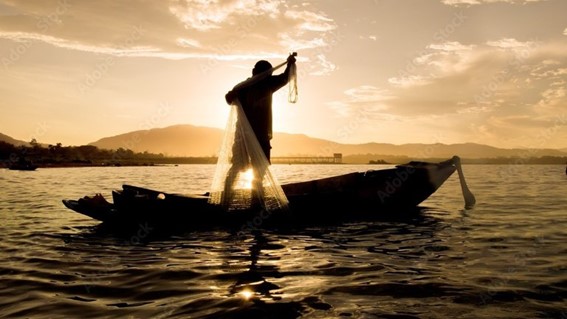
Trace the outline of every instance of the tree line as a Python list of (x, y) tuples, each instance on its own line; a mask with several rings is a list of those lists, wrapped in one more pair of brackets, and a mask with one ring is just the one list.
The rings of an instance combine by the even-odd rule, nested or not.
[(36, 165), (41, 166), (111, 166), (134, 165), (178, 164), (201, 163), (216, 163), (216, 158), (210, 157), (168, 157), (161, 153), (157, 154), (147, 152), (135, 152), (129, 149), (119, 148), (114, 150), (102, 149), (92, 145), (72, 146), (63, 146), (60, 142), (53, 145), (41, 145), (34, 139), (27, 145), (17, 146), (0, 140), (0, 159), (6, 168), (12, 164), (24, 161), (31, 162)]
[[(170, 157), (161, 153), (157, 154), (147, 152), (135, 152), (129, 149), (121, 148), (112, 150), (99, 148), (93, 145), (71, 146), (64, 146), (60, 143), (49, 145), (40, 145), (34, 138), (28, 145), (18, 146), (0, 140), (0, 167), (7, 167), (20, 161), (27, 161), (41, 167), (76, 166), (116, 166), (176, 164), (213, 164), (217, 162), (217, 158), (213, 156), (209, 157)], [(467, 164), (567, 164), (567, 157), (553, 156), (543, 156), (541, 157), (504, 157), (471, 159), (463, 158), (462, 163)], [(350, 155), (344, 157), (344, 163), (357, 163), (380, 164), (403, 163), (413, 160), (405, 156), (380, 156), (384, 159), (374, 160), (368, 160), (369, 153), (365, 155)], [(419, 159), (434, 162), (446, 160), (446, 158)]]

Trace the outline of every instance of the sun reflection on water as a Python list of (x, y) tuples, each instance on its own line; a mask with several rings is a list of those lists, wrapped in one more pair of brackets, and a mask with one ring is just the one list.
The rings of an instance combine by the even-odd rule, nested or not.
[(254, 295), (254, 291), (253, 291), (249, 288), (245, 288), (239, 292), (238, 291), (238, 295), (242, 297), (243, 299), (247, 301), (251, 299)]
[(254, 177), (254, 172), (252, 168), (249, 169), (241, 173), (240, 174), (238, 179), (236, 188), (245, 189), (252, 189), (252, 184)]

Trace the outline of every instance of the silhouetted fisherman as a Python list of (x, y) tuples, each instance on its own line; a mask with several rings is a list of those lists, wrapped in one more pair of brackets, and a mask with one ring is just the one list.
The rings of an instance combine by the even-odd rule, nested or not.
[[(272, 75), (272, 65), (267, 61), (261, 60), (256, 63), (252, 71), (253, 78), (258, 76), (258, 80), (246, 85), (238, 85), (228, 92), (225, 97), (228, 104), (232, 104), (238, 100), (266, 158), (270, 162), (272, 131), (272, 94), (287, 84), (290, 79), (290, 68), (295, 64), (296, 58), (292, 53), (287, 59), (287, 65), (285, 71), (278, 75)], [(237, 134), (232, 149), (232, 157), (231, 166), (226, 178), (222, 201), (224, 205), (230, 204), (231, 195), (223, 196), (232, 193), (231, 191), (238, 173), (244, 170), (251, 164), (256, 174), (254, 179), (253, 188), (257, 195), (252, 197), (255, 200), (262, 196), (263, 187), (262, 182), (265, 172), (265, 168), (255, 165), (253, 158), (250, 164), (246, 155), (241, 153), (245, 151), (243, 144), (242, 137)], [(241, 123), (237, 122), (237, 132)]]

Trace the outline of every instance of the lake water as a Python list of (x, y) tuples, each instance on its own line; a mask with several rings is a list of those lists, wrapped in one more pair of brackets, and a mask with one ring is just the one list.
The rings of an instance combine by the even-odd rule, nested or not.
[[(465, 212), (457, 175), (452, 176), (435, 194), (422, 204), (422, 213), (410, 219), (388, 219), (278, 231), (273, 229), (241, 236), (223, 230), (195, 231), (165, 236), (152, 236), (151, 229), (140, 228), (138, 232), (125, 235), (101, 231), (98, 222), (66, 209), (60, 201), (100, 192), (110, 199), (110, 192), (125, 183), (159, 189), (167, 192), (200, 193), (207, 191), (214, 171), (212, 164), (149, 167), (55, 168), (27, 172), (0, 170), (0, 318), (478, 318), (567, 318), (567, 177), (561, 165), (464, 165), (469, 186), (477, 198), (477, 207)], [(387, 167), (361, 165), (274, 165), (273, 170), (281, 183)]]

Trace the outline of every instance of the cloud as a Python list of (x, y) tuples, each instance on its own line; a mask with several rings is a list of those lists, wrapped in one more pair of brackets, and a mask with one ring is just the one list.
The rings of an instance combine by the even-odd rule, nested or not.
[(350, 101), (357, 103), (365, 102), (375, 102), (389, 100), (393, 99), (393, 96), (386, 90), (377, 88), (373, 86), (369, 85), (363, 85), (358, 87), (352, 88), (345, 91), (344, 94), (350, 98)]
[(298, 26), (300, 30), (305, 31), (325, 32), (334, 30), (336, 27), (333, 20), (319, 13), (304, 11), (289, 10), (284, 13), (286, 17), (300, 22)]
[(8, 39), (18, 42), (24, 42), (37, 41), (47, 43), (57, 47), (68, 49), (91, 52), (101, 54), (107, 54), (121, 56), (127, 56), (131, 55), (136, 56), (144, 56), (151, 55), (157, 51), (157, 49), (149, 47), (138, 46), (134, 43), (140, 37), (144, 30), (133, 27), (128, 37), (124, 38), (122, 43), (116, 43), (112, 46), (94, 45), (92, 44), (79, 42), (53, 36), (36, 33), (20, 32), (0, 32), (0, 38)]
[(292, 48), (296, 51), (312, 49), (329, 46), (325, 39), (321, 38), (302, 39), (292, 35), (284, 33), (279, 35), (279, 42), (283, 47), (288, 48)]
[(465, 45), (455, 41), (442, 43), (427, 45), (427, 51), (414, 59), (407, 69), (402, 71), (399, 76), (389, 78), (388, 81), (392, 85), (403, 88), (408, 88), (430, 84), (434, 79), (444, 77), (450, 74), (461, 72), (470, 67), (470, 61), (473, 57), (475, 53), (474, 49), (476, 45)]
[(567, 91), (565, 87), (566, 81), (557, 81), (559, 82), (552, 83), (551, 87), (541, 92), (541, 98), (537, 105), (538, 108), (550, 108), (561, 105), (566, 102)]
[[(113, 1), (109, 0), (73, 2), (69, 0), (6, 1), (13, 14), (8, 16), (0, 16), (0, 38), (18, 41), (40, 41), (61, 48), (96, 53), (180, 59), (194, 58), (227, 60), (246, 59), (255, 59), (260, 55), (265, 58), (277, 56), (284, 57), (292, 50), (304, 50), (304, 56), (312, 55), (313, 60), (318, 53), (313, 50), (332, 45), (336, 23), (319, 10), (310, 10), (310, 6), (293, 7), (278, 0), (232, 0), (222, 1), (184, 0), (172, 2), (159, 1), (141, 2), (131, 0)], [(132, 29), (144, 30), (132, 38)]]
[[(479, 136), (487, 139), (500, 140), (512, 145), (519, 145), (526, 148), (536, 148), (555, 147), (552, 145), (561, 140), (562, 130), (567, 123), (567, 115), (564, 113), (544, 118), (523, 114), (496, 116), (491, 116), (486, 119), (483, 125), (485, 134)], [(472, 131), (475, 135), (479, 131)]]
[(464, 51), (469, 51), (471, 50), (476, 46), (472, 45), (464, 45), (456, 41), (449, 41), (451, 42), (447, 42), (438, 44), (431, 44), (427, 47), (430, 49), (441, 51), (453, 52)]
[(567, 28), (565, 28), (564, 32), (563, 30), (563, 35), (567, 35)]
[(413, 60), (410, 66), (400, 73), (400, 76), (390, 78), (389, 82), (394, 85), (408, 88), (414, 85), (419, 86), (431, 83), (437, 79), (441, 79), (453, 76), (466, 75), (472, 75), (493, 74), (490, 70), (504, 69), (508, 69), (512, 68), (514, 63), (519, 64), (531, 54), (533, 54), (537, 44), (529, 41), (521, 42), (514, 39), (501, 39), (499, 40), (489, 41), (484, 45), (466, 45), (455, 41), (428, 45), (427, 50)]
[(534, 46), (536, 42), (530, 41), (526, 41), (522, 42), (517, 40), (513, 38), (504, 38), (498, 40), (492, 41), (488, 41), (485, 43), (489, 46), (496, 47), (504, 49), (528, 49)]
[(477, 0), (444, 0), (440, 1), (444, 4), (449, 5), (455, 5), (453, 6), (460, 5), (476, 5), (481, 3), (481, 1)]
[(316, 13), (304, 10), (303, 11), (293, 10), (288, 10), (283, 13), (283, 22), (289, 26), (295, 26), (291, 28), (282, 28), (282, 31), (276, 28), (280, 46), (294, 51), (316, 49), (331, 46), (336, 36), (334, 32), (337, 27), (333, 20), (320, 13)]
[(341, 117), (348, 117), (361, 112), (365, 113), (366, 115), (374, 113), (379, 113), (389, 108), (385, 102), (397, 98), (391, 94), (388, 90), (378, 88), (371, 85), (362, 85), (357, 87), (351, 88), (344, 91), (345, 98), (340, 101), (335, 101), (328, 103), (328, 106), (336, 112)]
[(521, 113), (544, 121), (558, 113), (559, 107), (567, 105), (567, 92), (565, 88), (567, 81), (567, 44), (563, 42), (546, 42), (522, 41), (506, 38), (487, 41), (483, 44), (469, 45), (456, 42), (437, 43), (429, 45), (427, 50), (397, 75), (388, 79), (389, 87), (383, 88), (397, 98), (388, 101), (388, 112), (395, 115), (409, 117), (433, 115), (463, 115), (477, 114), (482, 118), (490, 116), (495, 118)]
[(526, 4), (534, 2), (539, 2), (548, 1), (546, 0), (441, 0), (442, 3), (447, 5), (456, 6), (467, 6), (484, 4), (497, 3), (520, 4)]
[(228, 1), (221, 4), (208, 1), (189, 0), (180, 1), (170, 4), (169, 11), (182, 22), (187, 29), (199, 31), (208, 31), (212, 29), (221, 29), (226, 22), (242, 16), (252, 19), (265, 14), (270, 16), (278, 13), (277, 2), (271, 1), (267, 1), (260, 3), (253, 1)]
[(330, 74), (337, 69), (337, 67), (334, 63), (330, 62), (324, 54), (320, 54), (316, 56), (316, 62), (317, 67), (314, 68), (313, 72), (309, 73), (312, 75), (319, 76), (328, 75)]
[(197, 40), (184, 38), (178, 38), (176, 41), (177, 45), (181, 47), (196, 48), (200, 48), (202, 47), (201, 43)]
[(364, 40), (378, 41), (377, 40), (377, 36), (375, 35), (359, 35), (359, 39)]
[(409, 75), (407, 76), (397, 77), (393, 77), (388, 79), (388, 82), (396, 87), (407, 88), (418, 86), (422, 86), (431, 83), (431, 78), (427, 76), (417, 75)]
[(387, 112), (405, 121), (419, 121), (423, 126), (440, 130), (447, 129), (444, 123), (450, 123), (451, 130), (459, 131), (463, 139), (470, 141), (491, 140), (512, 145), (541, 145), (559, 142), (560, 133), (567, 123), (567, 114), (565, 110), (567, 103), (567, 43), (558, 41), (540, 42), (511, 39), (497, 39), (473, 46), (450, 43), (431, 44), (426, 52), (413, 61), (411, 70), (406, 70), (406, 75), (389, 78), (390, 87), (386, 88), (396, 99), (389, 100)]

